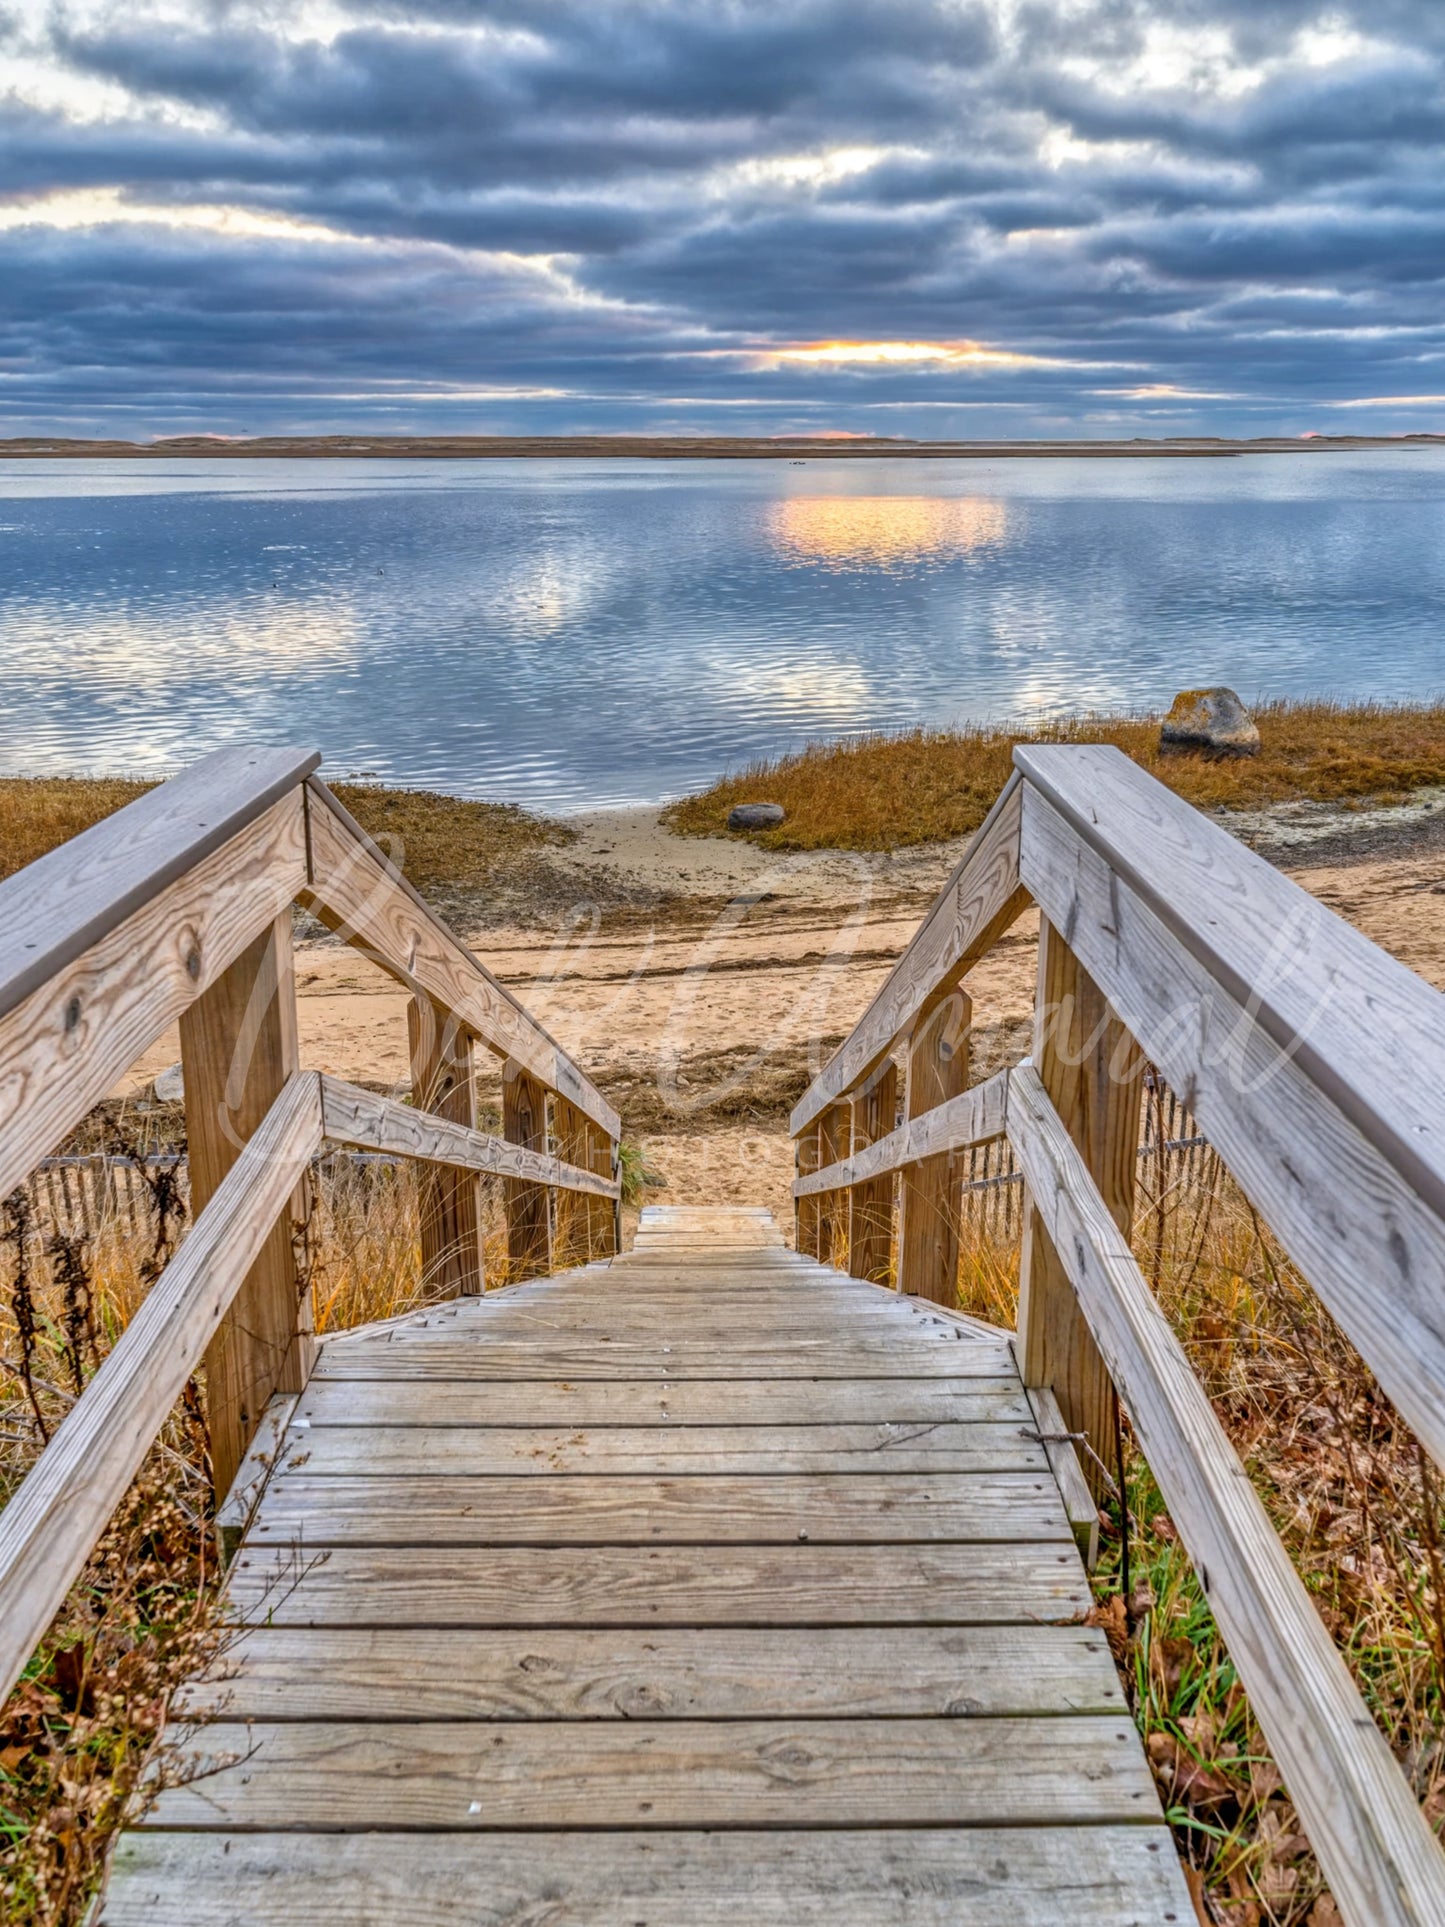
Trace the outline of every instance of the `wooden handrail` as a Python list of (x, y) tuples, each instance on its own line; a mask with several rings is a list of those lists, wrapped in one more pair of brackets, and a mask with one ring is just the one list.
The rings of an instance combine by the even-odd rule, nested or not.
[[(1026, 1180), (1018, 1358), (1031, 1397), (1056, 1394), (1064, 1428), (1105, 1451), (1118, 1390), (1328, 1878), (1351, 1927), (1416, 1927), (1445, 1918), (1445, 1858), (1129, 1250), (1143, 1052), (1152, 1059), (1428, 1450), (1445, 1462), (1445, 998), (1111, 748), (1053, 744), (1017, 749), (1015, 776), (889, 980), (795, 1110), (799, 1244), (836, 1263), (846, 1195), (1003, 1130)], [(951, 1076), (966, 1076), (968, 1005), (959, 980), (1029, 901), (1042, 913), (1034, 1060), (955, 1096), (935, 1065), (897, 1128), (847, 1157), (849, 1099), (903, 1042), (933, 1064), (920, 1022), (950, 994), (962, 995)], [(957, 1247), (937, 1237), (930, 1252), (898, 1239), (897, 1286), (955, 1299)], [(942, 1191), (959, 1179), (935, 1165)]]
[(1445, 1857), (1312, 1602), (1190, 1364), (1031, 1064), (1009, 1074), (1007, 1134), (1124, 1403), (1148, 1463), (1186, 1548), (1333, 1892), (1350, 1920), (1376, 1927), (1416, 1927), (1445, 1918)]
[(612, 1200), (620, 1195), (620, 1183), (547, 1154), (539, 1153), (323, 1074), (320, 1081), (325, 1137), (338, 1143), (415, 1158)]
[(0, 884), (0, 1017), (6, 1014), (88, 952), (104, 937), (303, 782), (321, 761), (318, 751), (250, 746), (218, 750), (30, 864)]
[(290, 1080), (121, 1336), (0, 1516), (0, 1699), (12, 1688), (170, 1412), (323, 1138), (320, 1090), (316, 1073), (299, 1073)]
[[(194, 797), (174, 825), (187, 853), (201, 851), (193, 862), (164, 854), (166, 784), (43, 859), (46, 888), (37, 894), (31, 867), (0, 884), (0, 924), (11, 969), (6, 992), (15, 991), (0, 1023), (0, 1197), (8, 1193), (98, 1103), (165, 1029), (222, 974), (258, 932), (289, 907), (306, 882), (305, 829), (299, 786), (274, 797), (275, 769), (263, 765), (249, 816), (233, 799), (226, 840), (217, 841), (209, 824), (198, 825)], [(57, 961), (54, 973), (36, 984), (23, 952), (28, 941)], [(83, 841), (87, 847), (76, 873), (77, 911), (70, 916), (67, 852)], [(144, 812), (141, 838), (131, 838), (131, 811)], [(109, 898), (97, 873), (108, 868), (115, 874)]]
[(846, 1188), (894, 1173), (944, 1152), (965, 1149), (1000, 1137), (1004, 1132), (1008, 1072), (1003, 1072), (904, 1124), (857, 1154), (793, 1181), (792, 1195), (799, 1199)]
[(987, 952), (1028, 907), (1029, 899), (1019, 882), (1020, 779), (1014, 775), (1004, 789), (895, 968), (849, 1036), (794, 1108), (789, 1123), (794, 1138), (867, 1078), (911, 1028), (947, 996), (974, 962)]
[[(1433, 1197), (1445, 1089), (1445, 998), (1325, 911), (1296, 886), (1156, 784), (1157, 861), (1144, 849), (1127, 872), (1110, 855), (1119, 794), (1137, 817), (1138, 772), (1120, 755), (1122, 769), (1092, 760), (1096, 821), (1087, 837), (1042, 794), (1026, 788), (1021, 869), (1030, 890), (1171, 1086), (1182, 1094), (1210, 1141), (1436, 1460), (1445, 1458), (1445, 1220)], [(1189, 873), (1181, 814), (1198, 827), (1194, 872), (1200, 895), (1188, 943), (1176, 930), (1188, 908), (1173, 890), (1172, 876)], [(1420, 1147), (1408, 1161), (1399, 1149), (1406, 1134)], [(1324, 1076), (1326, 1059), (1346, 1068)], [(1156, 907), (1170, 897), (1169, 923)], [(1378, 1037), (1380, 1066), (1369, 1063)]]
[(399, 869), (318, 779), (306, 783), (308, 815), (308, 878), (301, 899), (332, 930), (401, 983), (451, 1013), (498, 1056), (515, 1061), (550, 1090), (558, 1093), (615, 1139), (620, 1134), (620, 1118), (562, 1048), (509, 991), (494, 978), (427, 905)]

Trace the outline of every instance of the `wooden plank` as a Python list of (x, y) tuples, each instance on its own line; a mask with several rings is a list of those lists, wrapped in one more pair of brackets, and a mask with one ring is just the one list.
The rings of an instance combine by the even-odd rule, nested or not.
[(324, 923), (416, 995), (425, 995), (455, 1014), (493, 1053), (516, 1061), (545, 1086), (559, 1091), (614, 1139), (620, 1135), (620, 1120), (612, 1108), (550, 1035), (453, 935), (424, 902), (399, 869), (345, 810), (325, 785), (313, 778), (307, 784), (310, 867), (303, 898)]
[[(544, 1186), (509, 1177), (506, 1182), (505, 1209), (509, 1276), (527, 1279), (553, 1270), (552, 1226), (549, 1195)], [(509, 1059), (503, 1074), (503, 1133), (509, 1144), (538, 1156), (547, 1156), (546, 1092), (542, 1084), (517, 1063)]]
[(1170, 1514), (1188, 1550), (1257, 1717), (1346, 1919), (1388, 1927), (1445, 1918), (1445, 1857), (1368, 1711), (1181, 1348), (1032, 1067), (1026, 1065), (1012, 1075), (1009, 1134), (1056, 1248), (1063, 1256)]
[(1020, 884), (1018, 859), (1022, 785), (1012, 776), (895, 968), (850, 1035), (792, 1112), (788, 1129), (795, 1138), (828, 1107), (858, 1085), (921, 1017), (952, 993), (971, 965), (989, 950), (1027, 908), (1030, 900)]
[(468, 1380), (641, 1378), (779, 1380), (991, 1376), (1006, 1368), (1007, 1350), (964, 1339), (957, 1343), (898, 1336), (881, 1343), (841, 1340), (825, 1332), (815, 1338), (793, 1338), (784, 1354), (774, 1344), (744, 1345), (734, 1333), (718, 1332), (646, 1343), (573, 1342), (563, 1337), (478, 1342), (466, 1334), (454, 1340), (439, 1336), (426, 1345), (400, 1343), (395, 1332), (381, 1339), (364, 1334), (349, 1342), (323, 1345), (312, 1379)]
[(602, 1834), (375, 1835), (131, 1832), (119, 1841), (96, 1927), (239, 1927), (263, 1893), (271, 1918), (322, 1927), (511, 1927), (544, 1920), (547, 1927), (739, 1927), (1046, 1927), (1161, 1927), (1190, 1919), (1193, 1910), (1168, 1833), (1162, 1826), (1012, 1829)]
[(296, 1415), (309, 1425), (556, 1425), (561, 1426), (819, 1423), (968, 1422), (977, 1417), (1028, 1423), (1032, 1411), (1015, 1376), (906, 1380), (797, 1379), (697, 1381), (640, 1380), (493, 1382), (428, 1381), (420, 1394), (416, 1382), (330, 1380), (313, 1378), (299, 1401)]
[(0, 1516), (0, 1699), (13, 1686), (156, 1436), (320, 1141), (320, 1106), (315, 1075), (299, 1074), (291, 1080), (87, 1387)]
[(886, 1625), (1063, 1622), (1083, 1618), (1092, 1601), (1074, 1544), (1055, 1540), (1025, 1545), (558, 1548), (331, 1548), (309, 1559), (284, 1550), (243, 1547), (231, 1569), (229, 1596), (243, 1621), (279, 1625), (409, 1625), (476, 1627), (677, 1626)]
[(213, 1724), (173, 1748), (181, 1767), (232, 1758), (195, 1785), (163, 1786), (142, 1826), (212, 1829), (216, 1826), (471, 1831), (556, 1825), (669, 1827), (775, 1825), (1057, 1825), (1158, 1820), (1158, 1798), (1130, 1720), (1081, 1714), (1071, 1719), (577, 1723), (560, 1746), (554, 1729), (534, 1723), (387, 1725), (365, 1723)]
[(520, 1634), (436, 1630), (260, 1627), (237, 1632), (204, 1677), (181, 1687), (174, 1706), (178, 1717), (238, 1720), (553, 1720), (1050, 1716), (1125, 1713), (1126, 1700), (1101, 1632), (1076, 1626), (913, 1628), (903, 1643), (890, 1628), (735, 1628), (708, 1633), (654, 1629), (532, 1631)]
[[(893, 1180), (891, 1174), (867, 1178), (849, 1189), (848, 1267), (852, 1277), (879, 1282), (887, 1277), (892, 1267)], [(897, 1122), (897, 1071), (891, 1060), (885, 1060), (852, 1102), (851, 1149), (855, 1157), (869, 1145), (892, 1133)]]
[[(847, 1222), (846, 1197), (840, 1195), (836, 1188), (819, 1185), (816, 1191), (818, 1199), (818, 1257), (822, 1265), (842, 1269), (846, 1254)], [(851, 1147), (851, 1106), (839, 1103), (823, 1113), (818, 1126), (818, 1156), (820, 1167), (835, 1172), (840, 1160), (848, 1160)]]
[(462, 1123), (412, 1108), (323, 1073), (321, 1084), (327, 1138), (343, 1143), (526, 1181), (530, 1185), (556, 1185), (605, 1197), (616, 1195), (616, 1183), (551, 1156), (472, 1129)]
[[(946, 1151), (901, 1170), (898, 1239), (898, 1290), (949, 1306), (957, 1303), (961, 1172), (956, 1158)], [(966, 992), (959, 988), (912, 1028), (907, 1057), (904, 1109), (905, 1127), (966, 1093), (969, 1085), (972, 1003)]]
[[(191, 1203), (196, 1213), (204, 1209), (288, 1082), (300, 1069), (290, 907), (251, 940), (231, 965), (181, 1015), (180, 1026)], [(314, 1357), (311, 1292), (298, 1262), (297, 1240), (310, 1218), (310, 1179), (305, 1173), (271, 1227), (248, 1273), (211, 1340), (205, 1355), (207, 1429), (215, 1494), (224, 1495), (233, 1483), (269, 1399), (275, 1392), (298, 1393), (305, 1384)]]
[(685, 1465), (662, 1475), (542, 1473), (513, 1476), (459, 1474), (451, 1465), (399, 1474), (384, 1457), (372, 1473), (335, 1475), (322, 1454), (309, 1458), (294, 1437), (291, 1450), (304, 1464), (273, 1482), (249, 1539), (256, 1546), (395, 1545), (784, 1544), (1038, 1542), (1071, 1536), (1056, 1485), (1047, 1470), (1030, 1474), (937, 1472), (921, 1476), (883, 1472), (688, 1476)]
[(818, 1169), (820, 1164), (819, 1127), (815, 1125), (806, 1130), (796, 1139), (795, 1150), (796, 1181), (794, 1188), (795, 1212), (795, 1242), (798, 1255), (812, 1259), (819, 1257), (819, 1207), (815, 1194), (799, 1190), (798, 1186)]
[[(1126, 1237), (1132, 1230), (1143, 1061), (1130, 1035), (1110, 1011), (1106, 998), (1046, 916), (1040, 926), (1033, 1061), (1049, 1098), (1073, 1139), (1105, 1203)], [(1018, 1359), (1025, 1386), (1050, 1388), (1056, 1395), (1066, 1430), (1083, 1434), (1094, 1456), (1086, 1460), (1091, 1491), (1101, 1497), (1104, 1487), (1100, 1465), (1113, 1463), (1116, 1428), (1115, 1392), (1065, 1267), (1026, 1191), (1018, 1308)]]
[(835, 1162), (794, 1185), (795, 1196), (828, 1192), (936, 1155), (990, 1140), (1003, 1134), (1007, 1073), (1001, 1073), (906, 1123), (858, 1155)]
[[(425, 1167), (419, 1175), (418, 1213), (423, 1277), (428, 1295), (443, 1298), (480, 1294), (485, 1288), (483, 1200), (480, 1175), (462, 1166)], [(477, 1128), (473, 1040), (449, 1013), (429, 998), (413, 997), (407, 1008), (413, 1111), (437, 1115), (472, 1132)]]
[[(1281, 1047), (1249, 1006), (1237, 1004), (1131, 887), (1044, 799), (1029, 791), (1024, 834), (1025, 869), (1046, 913), (1069, 932), (1071, 946), (1172, 1087), (1182, 1095), (1227, 1166), (1351, 1339), (1407, 1422), (1437, 1458), (1445, 1464), (1445, 1301), (1434, 1282), (1445, 1273), (1445, 1226), (1430, 1205), (1334, 1103), (1295, 1053)], [(1344, 1017), (1327, 1004), (1332, 1037)], [(1430, 1062), (1429, 1039), (1422, 1039), (1420, 1071)]]
[(1086, 1569), (1092, 1571), (1098, 1559), (1100, 1515), (1092, 1490), (1081, 1469), (1079, 1454), (1052, 1389), (1040, 1386), (1027, 1392), (1038, 1433)]
[(547, 1426), (482, 1428), (416, 1425), (389, 1428), (313, 1427), (288, 1441), (287, 1468), (298, 1458), (314, 1474), (512, 1473), (537, 1475), (576, 1472), (638, 1473), (659, 1476), (723, 1472), (769, 1476), (792, 1472), (873, 1471), (1041, 1471), (1047, 1462), (1029, 1423), (934, 1423), (919, 1424), (644, 1427), (611, 1426), (590, 1430)]
[[(300, 795), (294, 792), (275, 801), (224, 843), (170, 881), (14, 1005), (0, 1023), (0, 1197), (8, 1193), (116, 1083), (164, 1030), (225, 970), (257, 932), (285, 910), (305, 881), (305, 825)], [(22, 985), (30, 979), (12, 957), (12, 982)], [(62, 930), (52, 939), (55, 955), (68, 949)], [(158, 852), (147, 852), (147, 861), (162, 862)], [(0, 888), (21, 882), (27, 870)], [(128, 811), (107, 822), (123, 823)]]
[(319, 751), (243, 746), (221, 749), (197, 761), (180, 774), (0, 882), (0, 1016), (10, 1013), (217, 851), (221, 850), (283, 797), (295, 793), (320, 761)]
[(228, 1563), (234, 1555), (258, 1505), (297, 1405), (299, 1395), (292, 1393), (277, 1393), (269, 1400), (234, 1481), (216, 1511), (214, 1527), (223, 1563)]

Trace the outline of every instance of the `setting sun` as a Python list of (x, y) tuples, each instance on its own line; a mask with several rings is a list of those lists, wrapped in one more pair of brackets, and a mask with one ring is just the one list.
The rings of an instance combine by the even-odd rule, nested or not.
[(863, 341), (835, 340), (810, 343), (769, 351), (765, 358), (771, 362), (830, 364), (930, 364), (944, 366), (1034, 366), (1053, 365), (1044, 358), (995, 349), (973, 341)]

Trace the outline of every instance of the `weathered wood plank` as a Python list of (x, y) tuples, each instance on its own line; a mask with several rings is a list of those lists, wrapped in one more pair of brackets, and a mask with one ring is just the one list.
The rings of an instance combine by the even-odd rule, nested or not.
[(714, 1331), (671, 1341), (606, 1343), (573, 1342), (563, 1335), (525, 1340), (497, 1339), (481, 1343), (466, 1333), (453, 1339), (436, 1332), (426, 1345), (372, 1338), (322, 1345), (312, 1379), (487, 1380), (562, 1378), (773, 1379), (957, 1377), (997, 1375), (1007, 1350), (962, 1337), (954, 1344), (900, 1334), (878, 1343), (841, 1340), (825, 1330), (811, 1338), (792, 1338), (784, 1354), (774, 1344), (743, 1344), (735, 1332)]
[(319, 780), (307, 783), (310, 865), (304, 896), (318, 918), (415, 994), (424, 994), (457, 1016), (492, 1052), (516, 1061), (546, 1086), (557, 1090), (615, 1139), (621, 1131), (618, 1115), (550, 1035), (444, 926), (393, 863)]
[[(251, 940), (231, 965), (181, 1014), (180, 1037), (192, 1210), (203, 1210), (287, 1083), (300, 1069), (290, 907)], [(212, 1338), (205, 1355), (206, 1413), (214, 1489), (218, 1497), (228, 1492), (273, 1392), (296, 1393), (304, 1387), (314, 1355), (311, 1294), (298, 1263), (297, 1229), (310, 1221), (310, 1178), (303, 1174)]]
[(413, 1108), (323, 1073), (321, 1083), (326, 1135), (337, 1142), (521, 1180), (538, 1185), (553, 1185), (610, 1198), (619, 1190), (614, 1181), (551, 1156), (476, 1130), (456, 1120)]
[(650, 1474), (725, 1473), (760, 1476), (873, 1469), (918, 1472), (957, 1470), (977, 1473), (1044, 1470), (1047, 1462), (1029, 1423), (932, 1423), (923, 1424), (722, 1426), (610, 1426), (589, 1430), (545, 1426), (482, 1428), (417, 1425), (377, 1428), (317, 1426), (300, 1434), (293, 1426), (283, 1468), (300, 1458), (311, 1472), (331, 1474), (411, 1474), (428, 1470), (474, 1475), (601, 1472)]
[(1239, 1004), (1440, 1217), (1445, 1217), (1445, 996), (1207, 817), (1191, 808), (1119, 751), (1107, 746), (1020, 746), (1014, 760), (1075, 833), (1100, 855), (1199, 964)]
[(1160, 1927), (1189, 1920), (1192, 1910), (1168, 1833), (1161, 1825), (1068, 1828), (647, 1834), (376, 1835), (136, 1832), (122, 1837), (96, 1927), (251, 1927), (256, 1895), (264, 1894), (273, 1919), (333, 1927), (512, 1927), (545, 1920), (547, 1927), (739, 1927), (1014, 1927)]
[(315, 1075), (296, 1074), (236, 1162), (32, 1471), (0, 1514), (0, 1699), (9, 1692), (113, 1512), (320, 1142), (320, 1106)]
[(1082, 1471), (1079, 1454), (1054, 1393), (1048, 1387), (1030, 1388), (1027, 1395), (1047, 1460), (1086, 1569), (1092, 1571), (1098, 1559), (1100, 1515), (1092, 1490)]
[[(1032, 1060), (1042, 1083), (1115, 1220), (1128, 1237), (1133, 1221), (1143, 1059), (1128, 1032), (1115, 1018), (1102, 992), (1048, 918), (1041, 918)], [(1082, 1433), (1095, 1456), (1086, 1459), (1088, 1484), (1098, 1497), (1104, 1488), (1100, 1466), (1113, 1463), (1117, 1421), (1114, 1389), (1066, 1269), (1026, 1191), (1018, 1305), (1018, 1359), (1025, 1386), (1052, 1389), (1068, 1431)]]
[(419, 1608), (432, 1626), (713, 1626), (883, 1623), (887, 1625), (1062, 1622), (1082, 1618), (1092, 1600), (1074, 1544), (1052, 1541), (1036, 1545), (687, 1548), (333, 1548), (310, 1558), (244, 1546), (231, 1568), (230, 1597), (243, 1621), (281, 1625), (401, 1625), (415, 1622)]
[(716, 1425), (973, 1422), (977, 1418), (1028, 1423), (1031, 1410), (1014, 1374), (987, 1377), (931, 1380), (867, 1379), (690, 1380), (482, 1382), (428, 1381), (421, 1392), (414, 1382), (312, 1380), (298, 1403), (297, 1416), (311, 1425), (393, 1426), (418, 1424), (478, 1426)]
[[(509, 1277), (523, 1279), (551, 1272), (554, 1266), (551, 1203), (545, 1187), (516, 1177), (506, 1179), (504, 1203)], [(503, 1070), (503, 1131), (509, 1144), (533, 1157), (547, 1156), (548, 1131), (545, 1087), (518, 1062), (509, 1058)]]
[(1009, 1135), (1051, 1236), (1071, 1276), (1170, 1513), (1188, 1550), (1256, 1714), (1346, 1919), (1394, 1927), (1445, 1918), (1445, 1857), (1369, 1713), (1183, 1352), (1031, 1065), (1014, 1072), (1009, 1101)]
[(943, 1153), (988, 1141), (1003, 1134), (1007, 1073), (1001, 1073), (907, 1122), (860, 1153), (825, 1167), (794, 1184), (794, 1196), (832, 1191)]
[[(286, 909), (305, 880), (304, 812), (298, 792), (283, 796), (109, 928), (16, 1002), (0, 1023), (0, 1197), (8, 1193), (116, 1083), (163, 1030), (224, 971), (256, 934)], [(50, 947), (56, 957), (68, 954), (67, 925), (61, 926)], [(26, 967), (12, 958), (12, 982), (21, 987), (31, 979)], [(162, 865), (159, 850), (148, 850), (146, 862)], [(27, 870), (0, 887), (7, 890), (31, 874)], [(128, 810), (107, 823), (123, 823)]]
[(233, 1557), (254, 1514), (284, 1441), (286, 1430), (298, 1404), (298, 1395), (277, 1393), (269, 1400), (234, 1481), (215, 1512), (215, 1532), (222, 1559), (227, 1562)]
[(951, 993), (973, 962), (983, 955), (1028, 907), (1028, 896), (1020, 884), (1018, 852), (1022, 785), (1013, 777), (976, 833), (957, 868), (887, 980), (851, 1034), (793, 1110), (788, 1128), (794, 1137), (865, 1078), (920, 1016)]
[[(958, 1159), (946, 1152), (904, 1167), (900, 1178), (897, 1289), (946, 1305), (955, 1305), (958, 1287), (961, 1171)], [(969, 1086), (972, 1001), (962, 989), (957, 989), (912, 1030), (907, 1053), (904, 1110), (905, 1126), (965, 1094)]]
[(1123, 1713), (1126, 1699), (1101, 1632), (1076, 1626), (920, 1628), (901, 1642), (892, 1628), (735, 1628), (708, 1632), (647, 1629), (532, 1631), (521, 1634), (426, 1629), (256, 1628), (236, 1633), (205, 1677), (180, 1689), (175, 1709), (179, 1717), (237, 1720), (528, 1720), (936, 1717), (959, 1718)]
[(300, 786), (320, 762), (319, 751), (243, 746), (221, 749), (201, 759), (175, 777), (36, 860), (0, 884), (0, 1016), (8, 1014), (264, 814), (285, 795), (299, 796)]
[[(479, 1174), (451, 1165), (423, 1170), (419, 1175), (418, 1208), (422, 1271), (429, 1295), (446, 1298), (477, 1294), (485, 1290), (483, 1197)], [(433, 1113), (472, 1132), (477, 1127), (473, 1041), (457, 1020), (428, 997), (413, 996), (408, 1005), (408, 1029), (412, 1084), (412, 1113)], [(323, 1085), (323, 1115), (327, 1104)]]
[[(848, 1247), (850, 1275), (861, 1280), (884, 1281), (892, 1266), (893, 1178), (891, 1173), (869, 1177), (854, 1185), (848, 1192)], [(894, 1130), (897, 1118), (897, 1070), (891, 1060), (884, 1060), (853, 1100), (851, 1142), (853, 1157)]]
[(556, 1731), (535, 1723), (382, 1725), (366, 1723), (210, 1725), (174, 1748), (181, 1762), (234, 1760), (195, 1785), (164, 1786), (142, 1825), (158, 1827), (366, 1827), (381, 1830), (482, 1830), (557, 1825), (662, 1827), (776, 1825), (1057, 1825), (1158, 1820), (1158, 1800), (1131, 1722), (1122, 1715), (1068, 1719), (577, 1723), (559, 1746)]
[(249, 1540), (256, 1546), (393, 1545), (783, 1544), (1041, 1542), (1071, 1535), (1054, 1479), (1045, 1474), (784, 1474), (687, 1476), (683, 1467), (663, 1475), (482, 1475), (418, 1472), (335, 1475), (324, 1470), (324, 1455), (271, 1482)]
[[(1278, 1042), (1256, 1007), (1289, 960), (1266, 967), (1270, 946), (1259, 945), (1259, 987), (1246, 1004), (1237, 1003), (1132, 886), (1051, 805), (1029, 788), (1022, 855), (1031, 887), (1139, 1043), (1186, 1102), (1225, 1163), (1379, 1378), (1386, 1392), (1438, 1460), (1445, 1464), (1445, 1300), (1434, 1282), (1445, 1273), (1445, 1224), (1415, 1186), (1339, 1107), (1300, 1052)], [(1370, 1016), (1358, 1010), (1347, 970), (1330, 967), (1317, 987), (1330, 1041)], [(1431, 1038), (1422, 1031), (1419, 1057), (1397, 1085), (1430, 1083)], [(1314, 932), (1310, 919), (1291, 927), (1281, 907), (1281, 924), (1303, 939)], [(1313, 981), (1307, 958), (1299, 967)]]

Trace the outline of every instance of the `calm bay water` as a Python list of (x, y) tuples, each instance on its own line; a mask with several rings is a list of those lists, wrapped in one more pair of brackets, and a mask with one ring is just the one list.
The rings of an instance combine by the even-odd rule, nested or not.
[(327, 770), (564, 810), (658, 800), (805, 741), (905, 725), (1164, 705), (1180, 687), (1226, 681), (1248, 697), (1316, 694), (1401, 700), (1445, 690), (1445, 450), (1343, 456), (963, 462), (297, 461), (0, 462), (0, 772), (167, 771), (228, 740), (302, 741), (323, 747)]

